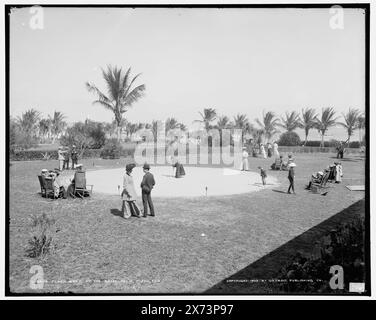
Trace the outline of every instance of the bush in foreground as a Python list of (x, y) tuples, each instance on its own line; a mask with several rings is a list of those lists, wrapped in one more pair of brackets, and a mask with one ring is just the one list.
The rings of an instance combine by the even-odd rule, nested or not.
[(342, 224), (317, 242), (311, 256), (307, 257), (299, 253), (295, 255), (287, 265), (282, 268), (278, 276), (279, 279), (286, 279), (287, 283), (281, 284), (281, 289), (286, 292), (305, 292), (328, 293), (333, 293), (333, 289), (330, 288), (329, 283), (331, 277), (330, 270), (331, 266), (338, 265), (343, 268), (344, 280), (344, 292), (348, 292), (349, 282), (364, 282), (365, 269), (364, 256), (364, 238), (365, 226), (363, 217), (351, 223)]

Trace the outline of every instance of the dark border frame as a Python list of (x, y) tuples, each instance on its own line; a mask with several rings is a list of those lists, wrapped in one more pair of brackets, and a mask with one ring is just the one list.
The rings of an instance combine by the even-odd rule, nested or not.
[[(42, 5), (42, 7), (65, 8), (156, 8), (190, 8), (194, 9), (205, 8), (233, 8), (238, 9), (243, 8), (247, 9), (258, 8), (274, 9), (275, 8), (301, 8), (305, 9), (320, 8), (324, 9), (337, 5), (346, 8), (363, 9), (365, 12), (365, 107), (366, 131), (365, 129), (366, 143), (365, 180), (366, 191), (365, 192), (365, 222), (366, 226), (365, 243), (365, 259), (366, 269), (365, 294), (321, 294), (317, 293), (297, 294), (284, 293), (279, 296), (328, 296), (332, 297), (367, 296), (371, 296), (371, 268), (370, 235), (370, 179), (369, 175), (370, 169), (369, 153), (370, 121), (369, 117), (370, 105), (370, 3), (346, 3), (300, 4), (296, 4), (204, 4), (200, 5), (194, 4), (135, 4), (119, 5), (103, 4), (97, 5), (79, 4), (75, 5), (61, 4), (54, 4)], [(155, 294), (147, 293), (67, 293), (15, 293), (10, 291), (9, 282), (9, 180), (9, 166), (10, 162), (9, 153), (9, 123), (10, 116), (9, 93), (9, 54), (10, 44), (9, 33), (10, 29), (9, 18), (11, 8), (27, 8), (33, 6), (32, 4), (12, 5), (4, 4), (5, 22), (5, 93), (6, 137), (5, 150), (6, 160), (5, 167), (6, 175), (5, 209), (6, 207), (5, 222), (6, 229), (5, 236), (5, 296), (17, 297), (60, 296), (74, 296), (78, 297), (87, 296), (171, 296), (221, 296), (230, 294), (219, 294), (213, 295), (202, 293), (159, 293)], [(234, 294), (229, 296), (274, 296), (267, 294)]]

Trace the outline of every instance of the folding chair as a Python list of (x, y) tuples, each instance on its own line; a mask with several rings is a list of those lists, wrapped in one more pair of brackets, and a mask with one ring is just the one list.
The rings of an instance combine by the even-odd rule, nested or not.
[(41, 192), (42, 197), (46, 197), (46, 185), (45, 187), (46, 183), (44, 177), (42, 175), (38, 175), (38, 179), (40, 184)]
[(322, 190), (320, 189), (324, 189), (328, 187), (326, 185), (327, 183), (330, 175), (330, 171), (326, 171), (320, 182), (318, 182), (312, 181), (310, 190), (316, 193)]
[[(78, 194), (77, 195), (82, 198), (86, 195), (91, 195), (92, 193), (93, 185), (87, 185), (86, 182), (86, 175), (85, 171), (76, 171), (74, 177), (74, 195)], [(90, 186), (90, 192), (87, 188), (87, 186)]]

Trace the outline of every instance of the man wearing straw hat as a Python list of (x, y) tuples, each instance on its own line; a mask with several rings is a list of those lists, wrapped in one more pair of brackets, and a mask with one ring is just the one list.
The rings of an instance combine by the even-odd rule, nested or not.
[(293, 194), (296, 194), (294, 188), (295, 170), (296, 164), (293, 162), (291, 162), (288, 166), (288, 177), (290, 184), (287, 193), (290, 194), (291, 194), (291, 191), (289, 190), (292, 190)]

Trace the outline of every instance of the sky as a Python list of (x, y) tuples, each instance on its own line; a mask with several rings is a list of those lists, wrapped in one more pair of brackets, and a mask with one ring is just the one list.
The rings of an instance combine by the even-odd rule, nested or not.
[[(300, 110), (307, 107), (316, 108), (318, 112), (324, 107), (334, 107), (339, 116), (351, 107), (365, 109), (364, 81), (365, 77), (364, 14), (361, 9), (344, 9), (344, 29), (334, 29), (329, 26), (333, 14), (327, 9), (253, 9), (101, 8), (43, 8), (43, 29), (32, 29), (29, 24), (34, 15), (28, 8), (14, 10), (10, 17), (10, 112), (12, 116), (18, 116), (28, 109), (34, 108), (42, 112), (43, 117), (58, 110), (65, 114), (67, 122), (82, 121), (87, 118), (98, 121), (112, 121), (113, 115), (101, 106), (92, 104), (96, 97), (86, 89), (85, 84), (89, 80), (105, 92), (106, 88), (101, 72), (108, 64), (126, 69), (130, 67), (134, 75), (141, 73), (137, 83), (146, 85), (145, 95), (124, 116), (132, 122), (148, 122), (174, 117), (189, 126), (199, 116), (198, 112), (206, 108), (215, 108), (219, 115), (226, 115), (231, 118), (240, 112), (246, 114), (251, 121), (261, 117), (263, 111), (273, 111), (280, 115), (287, 111)], [(344, 129), (330, 131), (329, 135), (345, 134)]]

